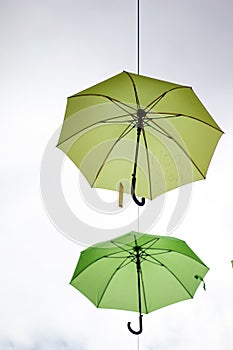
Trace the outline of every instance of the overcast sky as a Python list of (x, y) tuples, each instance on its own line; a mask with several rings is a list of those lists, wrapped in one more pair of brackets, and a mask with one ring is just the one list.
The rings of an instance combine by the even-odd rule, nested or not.
[[(60, 226), (59, 218), (54, 220), (44, 201), (46, 195), (40, 185), (41, 166), (48, 164), (48, 179), (53, 189), (53, 182), (50, 175), (55, 171), (55, 163), (46, 163), (52, 156), (58, 162), (62, 154), (55, 146), (65, 109), (67, 97), (124, 70), (136, 73), (136, 0), (99, 1), (47, 0), (0, 0), (0, 20), (1, 62), (0, 69), (1, 85), (1, 221), (0, 250), (1, 281), (0, 286), (0, 350), (77, 350), (137, 349), (137, 338), (129, 333), (126, 326), (128, 321), (137, 322), (137, 314), (132, 312), (97, 309), (69, 284), (81, 250), (85, 248), (85, 242), (72, 240), (71, 229), (76, 230), (78, 237), (83, 237), (83, 226), (93, 238), (98, 230), (99, 239), (105, 229), (119, 229), (119, 233), (130, 224), (132, 229), (137, 229), (136, 220), (137, 210), (129, 203), (122, 213), (94, 208), (88, 201), (88, 195), (82, 192), (83, 179), (79, 177), (79, 172), (69, 160), (64, 162), (60, 176), (64, 195), (72, 214), (83, 223), (80, 227)], [(179, 196), (179, 190), (167, 194), (155, 203), (157, 215), (147, 228), (152, 234), (171, 234), (184, 240), (210, 268), (205, 280), (207, 288), (206, 292), (200, 287), (193, 299), (164, 308), (144, 316), (144, 330), (140, 338), (140, 349), (149, 350), (223, 350), (233, 349), (233, 272), (230, 262), (233, 258), (232, 184), (233, 172), (232, 158), (233, 140), (233, 67), (233, 21), (233, 2), (229, 0), (141, 0), (141, 19), (140, 74), (192, 86), (206, 107), (225, 134), (220, 140), (209, 169), (206, 180), (198, 182), (187, 188), (188, 198), (186, 208), (169, 232), (168, 227)], [(116, 200), (115, 193), (108, 195), (97, 190), (96, 195), (102, 196), (102, 205)], [(147, 225), (141, 218), (141, 227)], [(54, 193), (54, 203), (59, 199)]]

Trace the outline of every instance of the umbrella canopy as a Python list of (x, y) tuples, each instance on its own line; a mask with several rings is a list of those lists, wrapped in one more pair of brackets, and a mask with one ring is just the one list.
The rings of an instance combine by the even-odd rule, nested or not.
[(152, 311), (177, 302), (188, 299), (193, 297), (199, 285), (208, 271), (208, 268), (189, 247), (184, 241), (176, 238), (165, 236), (157, 236), (135, 232), (131, 232), (124, 235), (108, 241), (96, 244), (88, 248), (82, 252), (70, 283), (99, 308), (104, 308), (128, 310), (139, 312), (139, 317), (140, 327), (139, 331), (134, 331), (128, 322), (128, 327), (131, 332), (135, 334), (141, 333), (142, 329), (142, 313), (146, 314)]
[(145, 197), (151, 200), (162, 193), (191, 182), (205, 178), (209, 164), (218, 141), (222, 134), (221, 130), (190, 87), (164, 81), (158, 80), (124, 71), (113, 77), (68, 98), (66, 112), (59, 140), (57, 146), (68, 155), (84, 175), (91, 186), (118, 191), (120, 186), (124, 186), (124, 192), (131, 193), (138, 205), (143, 205), (145, 200), (139, 201), (136, 196)]

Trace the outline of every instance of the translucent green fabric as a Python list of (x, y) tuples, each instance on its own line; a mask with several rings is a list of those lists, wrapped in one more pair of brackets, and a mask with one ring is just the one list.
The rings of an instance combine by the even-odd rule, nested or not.
[(199, 285), (208, 271), (208, 267), (204, 264), (185, 242), (176, 238), (165, 236), (157, 236), (135, 232), (131, 232), (110, 241), (102, 242), (88, 248), (82, 252), (70, 283), (98, 307), (103, 308), (120, 309), (125, 310), (138, 311), (138, 285), (135, 246), (139, 247), (140, 258), (141, 292), (141, 297), (142, 313), (148, 313), (152, 311), (177, 302), (188, 299), (193, 297)]
[(124, 192), (131, 193), (131, 180), (134, 163), (137, 132), (139, 124), (139, 111), (142, 110), (144, 114), (140, 125), (143, 130), (140, 140), (136, 188), (136, 195), (152, 199), (165, 192), (188, 183), (205, 178), (211, 158), (222, 132), (190, 87), (180, 85), (126, 72), (123, 72), (111, 78), (68, 98), (66, 113), (59, 140), (58, 147), (65, 152), (81, 171), (91, 186), (118, 191), (120, 182), (124, 185)]

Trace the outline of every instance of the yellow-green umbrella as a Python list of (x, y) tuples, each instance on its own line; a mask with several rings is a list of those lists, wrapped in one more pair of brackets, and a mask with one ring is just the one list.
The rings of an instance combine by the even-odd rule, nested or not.
[(131, 73), (125, 71), (68, 98), (66, 112), (59, 140), (57, 146), (66, 153), (81, 171), (91, 186), (101, 188), (118, 191), (120, 186), (124, 187), (124, 192), (132, 194), (135, 201), (138, 205), (144, 205), (145, 199), (138, 200), (135, 195), (152, 199), (165, 192), (188, 183), (205, 178), (209, 164), (216, 146), (223, 132), (216, 123), (195, 94), (192, 88)]

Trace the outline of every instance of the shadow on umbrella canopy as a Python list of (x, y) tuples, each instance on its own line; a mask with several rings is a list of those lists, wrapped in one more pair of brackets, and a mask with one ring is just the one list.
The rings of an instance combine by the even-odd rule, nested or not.
[(146, 197), (151, 200), (163, 193), (191, 182), (204, 179), (218, 141), (223, 133), (196, 95), (191, 87), (177, 84), (123, 71), (123, 72), (68, 98), (65, 116), (59, 140), (57, 145), (74, 163), (84, 175), (91, 187), (102, 188), (121, 192), (131, 193), (136, 204), (140, 206), (144, 205)]
[(117, 309), (135, 311), (139, 313), (139, 330), (133, 330), (129, 321), (128, 328), (130, 332), (136, 335), (142, 333), (142, 316), (165, 306), (185, 300), (193, 297), (201, 282), (205, 290), (204, 277), (209, 269), (191, 249), (186, 242), (176, 238), (165, 236), (159, 236), (144, 234), (137, 232), (132, 232), (108, 241), (96, 244), (84, 250), (81, 254), (72, 278), (70, 284), (77, 289), (91, 301), (96, 307), (101, 308)]

